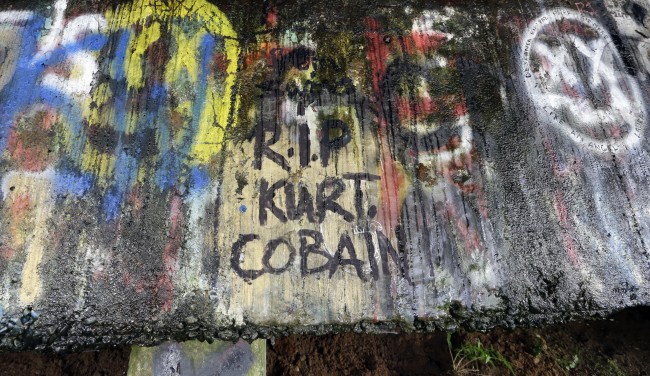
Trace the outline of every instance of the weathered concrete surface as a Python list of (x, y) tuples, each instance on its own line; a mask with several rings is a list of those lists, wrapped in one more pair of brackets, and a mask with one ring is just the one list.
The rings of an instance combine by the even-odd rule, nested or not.
[(229, 2), (141, 0), (112, 2), (60, 0), (6, 5), (0, 15), (0, 152), (1, 194), (0, 265), (3, 347), (66, 350), (125, 343), (154, 344), (170, 338), (253, 338), (298, 331), (422, 329), (532, 324), (602, 313), (649, 302), (648, 237), (650, 222), (649, 145), (646, 137), (649, 75), (647, 4), (638, 1), (546, 2), (475, 1), (462, 4), (425, 2), (392, 3), (387, 1)]
[(241, 339), (235, 343), (216, 341), (210, 344), (197, 341), (189, 341), (180, 343), (174, 342), (167, 342), (155, 347), (146, 347), (132, 346), (127, 376), (172, 376), (176, 375), (195, 376), (266, 376), (266, 340), (256, 340), (251, 344)]

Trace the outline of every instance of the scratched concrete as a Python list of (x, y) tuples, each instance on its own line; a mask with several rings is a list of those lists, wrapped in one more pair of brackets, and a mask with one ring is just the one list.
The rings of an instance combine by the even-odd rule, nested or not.
[(95, 1), (56, 0), (32, 2), (4, 2), (0, 9), (0, 347), (14, 350), (30, 348), (66, 351), (122, 344), (152, 345), (171, 339), (252, 339), (296, 332), (423, 330), (533, 325), (607, 313), (649, 302), (650, 160), (647, 132), (650, 55), (649, 5), (638, 0), (548, 1), (391, 2), (387, 0), (288, 2), (178, 0)]
[(167, 342), (155, 347), (143, 347), (133, 346), (130, 357), (127, 376), (173, 376), (177, 375), (200, 376), (264, 376), (266, 372), (266, 341), (259, 339), (249, 343), (241, 339), (237, 343), (232, 343), (217, 341), (210, 344), (197, 341), (187, 341), (182, 343), (172, 342)]

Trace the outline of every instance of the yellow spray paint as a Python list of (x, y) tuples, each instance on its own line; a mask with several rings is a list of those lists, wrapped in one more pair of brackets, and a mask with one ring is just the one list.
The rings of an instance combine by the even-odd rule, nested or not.
[(27, 175), (21, 177), (23, 181), (18, 183), (31, 188), (31, 195), (34, 205), (33, 231), (31, 238), (28, 242), (26, 250), (26, 260), (22, 272), (20, 297), (20, 301), (22, 305), (32, 304), (39, 295), (41, 291), (42, 283), (39, 270), (48, 236), (47, 223), (53, 211), (53, 200), (51, 196), (51, 180), (45, 173), (42, 177), (34, 177)]
[[(221, 150), (231, 113), (236, 110), (238, 100), (232, 101), (239, 50), (237, 36), (225, 15), (215, 6), (204, 0), (190, 0), (174, 2), (166, 2), (154, 0), (138, 0), (105, 14), (109, 27), (109, 34), (120, 30), (138, 28), (137, 32), (132, 33), (128, 46), (124, 64), (126, 78), (129, 90), (139, 90), (145, 86), (147, 50), (160, 38), (169, 36), (175, 43), (176, 47), (166, 64), (164, 74), (165, 84), (171, 87), (187, 82), (198, 87), (200, 42), (207, 33), (223, 37), (225, 58), (227, 62), (225, 77), (215, 77), (208, 75), (207, 80), (206, 99), (200, 113), (199, 127), (190, 152), (193, 163), (200, 164), (209, 162), (213, 156)], [(103, 187), (114, 172), (114, 156), (99, 153), (88, 144), (85, 148), (81, 164), (84, 170), (93, 172), (99, 177), (98, 182)], [(110, 109), (101, 111), (104, 105), (108, 107), (114, 93), (107, 87), (98, 87), (93, 93), (93, 108), (89, 114), (89, 126), (111, 126), (114, 115)], [(187, 118), (191, 115), (193, 103), (191, 98), (180, 98), (173, 115)], [(125, 134), (135, 133), (139, 113), (127, 113)], [(184, 133), (178, 132), (174, 137), (174, 142), (181, 142)], [(200, 24), (201, 28), (183, 28), (193, 23)], [(115, 77), (117, 73), (113, 65), (110, 74)], [(163, 27), (167, 34), (163, 36)]]
[[(127, 84), (130, 91), (142, 90), (146, 82), (147, 50), (163, 36), (163, 27), (168, 28), (169, 36), (177, 42), (177, 48), (165, 65), (165, 84), (172, 86), (180, 82), (188, 82), (192, 85), (198, 85), (198, 53), (201, 38), (208, 33), (224, 37), (224, 52), (227, 63), (225, 76), (219, 77), (208, 76), (206, 99), (202, 108), (199, 126), (191, 151), (192, 162), (197, 164), (208, 163), (221, 149), (231, 112), (236, 110), (238, 101), (232, 101), (239, 50), (239, 44), (231, 24), (218, 8), (204, 0), (191, 0), (169, 3), (153, 0), (137, 0), (132, 3), (106, 13), (109, 35), (126, 29), (137, 28), (137, 32), (131, 34), (124, 63)], [(29, 190), (25, 192), (17, 190), (7, 200), (21, 192), (30, 197), (33, 209), (29, 214), (29, 224), (22, 223), (21, 229), (12, 229), (13, 247), (25, 249), (26, 258), (21, 277), (20, 303), (25, 305), (34, 303), (41, 292), (42, 283), (39, 271), (48, 237), (48, 221), (54, 210), (54, 201), (52, 197), (52, 176), (44, 172), (40, 174), (25, 174), (8, 175), (4, 181)], [(115, 115), (110, 104), (114, 96), (109, 84), (105, 82), (94, 82), (90, 98), (80, 98), (82, 115), (89, 127), (114, 127)], [(113, 152), (102, 152), (86, 142), (81, 152), (80, 167), (95, 176), (100, 187), (106, 187), (115, 171), (116, 158)], [(59, 137), (63, 147), (61, 151), (67, 154), (73, 153), (74, 140), (81, 136), (64, 131)], [(125, 134), (134, 134), (139, 114), (133, 111), (127, 114)], [(176, 109), (191, 114), (192, 103), (191, 98), (185, 98)], [(202, 25), (189, 33), (181, 27), (186, 23)], [(140, 166), (136, 180), (142, 181), (147, 166)], [(109, 62), (109, 75), (117, 76), (116, 65)], [(181, 131), (174, 139), (179, 143), (183, 136)]]
[(48, 237), (48, 221), (53, 213), (52, 184), (53, 170), (47, 170), (40, 172), (34, 172), (12, 171), (3, 178), (3, 187), (13, 187), (13, 190), (7, 190), (5, 200), (11, 212), (20, 212), (19, 218), (17, 218), (9, 224), (9, 232), (11, 236), (8, 243), (10, 247), (18, 251), (23, 250), (26, 257), (21, 276), (21, 288), (19, 297), (21, 305), (27, 305), (33, 303), (40, 293), (42, 284), (39, 269)]

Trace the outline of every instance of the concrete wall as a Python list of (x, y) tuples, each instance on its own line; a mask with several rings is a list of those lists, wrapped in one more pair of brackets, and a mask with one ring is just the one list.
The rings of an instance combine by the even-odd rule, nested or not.
[(250, 344), (241, 339), (235, 343), (217, 341), (210, 343), (195, 341), (187, 341), (182, 343), (166, 342), (156, 347), (146, 347), (132, 346), (129, 362), (127, 376), (174, 376), (178, 375), (201, 376), (266, 376), (266, 341), (261, 339), (255, 340)]
[(61, 0), (3, 5), (0, 14), (0, 220), (0, 290), (2, 347), (65, 350), (125, 343), (151, 344), (169, 338), (252, 338), (294, 331), (378, 330), (513, 326), (608, 312), (649, 302), (648, 237), (650, 222), (649, 146), (646, 135), (650, 63), (648, 5), (640, 0), (576, 2), (389, 3), (384, 1), (251, 2)]

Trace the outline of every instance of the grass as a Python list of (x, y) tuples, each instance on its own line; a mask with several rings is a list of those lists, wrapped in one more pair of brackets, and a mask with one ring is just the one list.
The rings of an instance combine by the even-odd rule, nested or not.
[(480, 367), (486, 366), (490, 368), (500, 366), (507, 368), (511, 375), (516, 375), (511, 364), (501, 353), (481, 344), (479, 339), (475, 343), (467, 342), (463, 343), (461, 347), (454, 352), (451, 339), (452, 334), (447, 332), (447, 342), (452, 362), (454, 372), (459, 375), (470, 374), (480, 374)]

